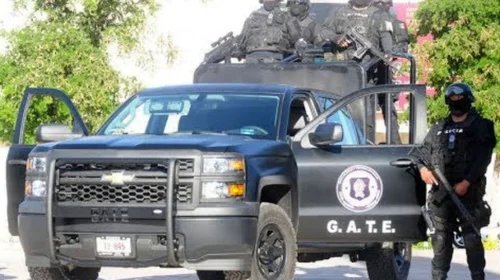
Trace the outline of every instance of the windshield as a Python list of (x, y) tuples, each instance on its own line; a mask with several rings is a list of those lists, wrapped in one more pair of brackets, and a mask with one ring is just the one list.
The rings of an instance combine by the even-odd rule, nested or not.
[(123, 105), (115, 115), (100, 132), (105, 135), (126, 135), (148, 134), (163, 135), (184, 133), (201, 134), (221, 133), (235, 135), (247, 135), (255, 138), (276, 139), (280, 97), (276, 95), (262, 93), (258, 94), (226, 93), (188, 93), (184, 94), (146, 95), (140, 95)]

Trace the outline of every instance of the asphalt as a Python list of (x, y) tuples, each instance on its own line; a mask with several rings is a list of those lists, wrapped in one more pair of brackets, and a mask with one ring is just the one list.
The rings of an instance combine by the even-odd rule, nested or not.
[[(0, 207), (0, 280), (21, 279), (29, 279), (21, 246), (18, 239), (10, 236), (7, 230), (6, 211), (5, 176), (5, 159), (7, 152), (7, 148), (0, 148), (0, 187)], [(348, 258), (334, 258), (313, 263), (298, 263), (295, 279), (328, 280), (353, 279), (368, 279), (364, 262), (351, 263)], [(130, 280), (134, 279), (147, 280), (196, 280), (195, 272), (184, 269), (173, 269), (151, 268), (138, 269), (130, 268), (102, 268), (99, 279), (108, 280)], [(412, 264), (409, 277), (410, 280), (431, 280), (430, 273), (432, 252), (428, 250), (419, 250), (413, 252)], [(464, 250), (455, 250), (452, 266), (449, 276), (451, 280), (462, 280), (470, 279)], [(486, 255), (487, 265), (486, 269), (487, 275), (486, 279), (492, 280), (496, 279), (500, 280), (500, 250), (487, 251)]]

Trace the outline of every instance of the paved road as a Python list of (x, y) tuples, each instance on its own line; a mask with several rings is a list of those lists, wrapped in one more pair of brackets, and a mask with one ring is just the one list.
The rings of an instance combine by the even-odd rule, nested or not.
[[(296, 279), (327, 280), (354, 279), (368, 279), (365, 267), (363, 262), (351, 264), (347, 258), (333, 258), (329, 260), (312, 263), (299, 263), (296, 273)], [(193, 272), (185, 269), (169, 269), (153, 268), (137, 269), (129, 268), (125, 269), (119, 268), (104, 268), (100, 275), (102, 280), (130, 280), (134, 279), (147, 280), (195, 280), (197, 279)], [(24, 280), (29, 279), (27, 272), (24, 266), (24, 259), (21, 247), (17, 241), (6, 239), (0, 240), (0, 279), (20, 279)], [(414, 255), (409, 279), (416, 280), (430, 280), (430, 263), (431, 251), (415, 251)], [(464, 280), (468, 279), (468, 270), (465, 264), (465, 255), (463, 250), (456, 251), (449, 279), (454, 280)], [(491, 251), (487, 253), (487, 279), (491, 280), (496, 279), (500, 279), (500, 251)]]
[[(5, 179), (5, 163), (6, 149), (0, 148), (0, 280), (15, 279), (29, 279), (24, 263), (24, 256), (19, 241), (8, 234), (5, 210), (6, 210)], [(297, 268), (296, 279), (326, 280), (351, 279), (368, 279), (364, 262), (352, 263), (346, 258), (333, 258), (329, 260), (312, 263), (300, 263)], [(116, 279), (125, 280), (139, 279), (144, 280), (197, 280), (192, 271), (181, 269), (165, 269), (155, 268), (139, 269), (105, 268), (100, 272), (101, 279), (106, 280)], [(430, 251), (415, 251), (409, 279), (414, 280), (430, 280), (430, 259), (432, 255)], [(450, 276), (450, 280), (461, 280), (469, 279), (464, 250), (457, 250), (455, 255)], [(491, 280), (496, 279), (500, 280), (500, 251), (489, 251), (487, 255), (487, 279)]]

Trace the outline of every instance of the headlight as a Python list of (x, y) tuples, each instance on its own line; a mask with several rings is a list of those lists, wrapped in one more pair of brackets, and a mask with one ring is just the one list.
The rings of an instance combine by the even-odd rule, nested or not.
[(226, 158), (222, 157), (205, 157), (203, 160), (203, 173), (218, 173), (241, 172), (245, 172), (245, 166), (243, 157), (238, 156), (236, 157), (230, 157)]
[(33, 171), (38, 172), (45, 173), (47, 169), (46, 168), (46, 162), (47, 162), (45, 157), (29, 157), (27, 161), (26, 167), (26, 171), (28, 172)]
[(240, 182), (202, 182), (202, 199), (205, 200), (221, 199), (234, 198), (243, 198), (245, 194), (245, 184)]
[(47, 173), (47, 161), (46, 157), (37, 155), (38, 156), (30, 156), (27, 161), (26, 166), (25, 194), (26, 196), (31, 197), (43, 197), (47, 196)]
[(27, 196), (40, 197), (45, 197), (47, 194), (47, 188), (46, 181), (44, 180), (26, 180), (25, 183), (25, 195)]

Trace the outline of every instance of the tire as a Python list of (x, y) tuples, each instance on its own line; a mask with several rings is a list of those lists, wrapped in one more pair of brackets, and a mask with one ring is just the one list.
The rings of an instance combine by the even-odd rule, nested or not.
[(411, 263), (411, 243), (395, 243), (393, 249), (381, 248), (373, 249), (369, 249), (366, 256), (367, 269), (370, 280), (407, 280)]
[(89, 268), (77, 267), (71, 270), (67, 268), (63, 267), (53, 267), (49, 268), (33, 267), (28, 267), (29, 274), (32, 280), (78, 280), (96, 280), (99, 274), (100, 268)]
[(249, 272), (229, 271), (197, 271), (197, 275), (200, 280), (244, 280), (249, 279), (250, 275), (250, 273)]
[(257, 238), (253, 256), (252, 255), (251, 276), (251, 280), (290, 280), (294, 278), (297, 255), (296, 234), (290, 218), (282, 208), (277, 205), (263, 202), (260, 206), (260, 212), (258, 222)]

